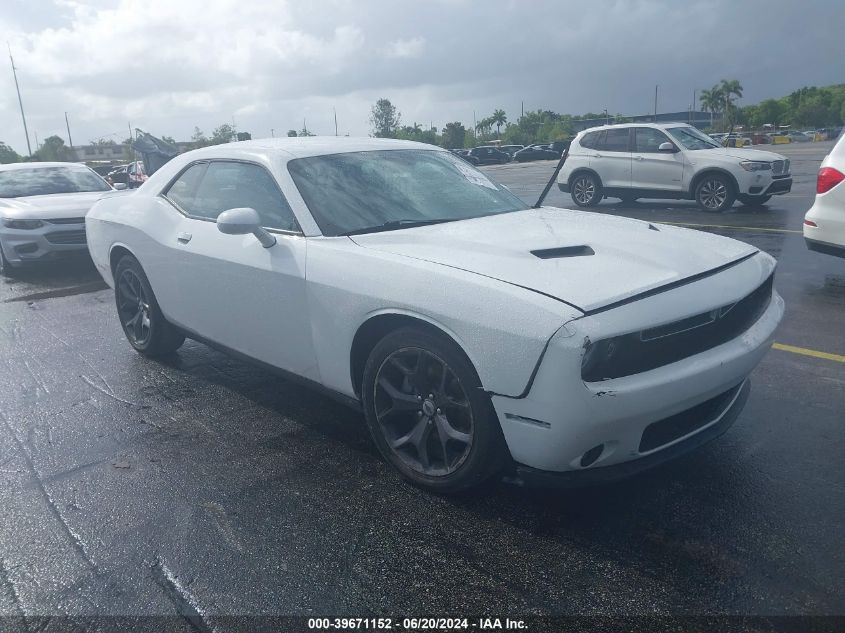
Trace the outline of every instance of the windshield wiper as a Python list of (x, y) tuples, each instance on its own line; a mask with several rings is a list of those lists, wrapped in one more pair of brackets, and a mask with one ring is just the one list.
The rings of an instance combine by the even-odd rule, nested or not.
[(439, 219), (427, 219), (423, 220), (407, 219), (391, 220), (379, 225), (355, 229), (337, 234), (339, 236), (347, 236), (406, 228), (436, 224), (449, 222), (457, 220), (459, 218), (441, 218)]

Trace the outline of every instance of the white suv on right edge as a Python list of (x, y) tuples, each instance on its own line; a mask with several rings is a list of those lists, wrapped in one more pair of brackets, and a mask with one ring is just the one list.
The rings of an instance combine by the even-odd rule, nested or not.
[(582, 207), (594, 206), (604, 197), (616, 197), (628, 202), (641, 198), (693, 199), (705, 211), (720, 212), (730, 208), (736, 199), (747, 205), (763, 205), (774, 195), (788, 193), (791, 189), (790, 161), (782, 155), (770, 152), (741, 148), (722, 147), (710, 137), (691, 126), (681, 123), (649, 124), (610, 125), (589, 129), (578, 134), (571, 144), (568, 157), (558, 176), (558, 185), (561, 191), (570, 193), (575, 204)]

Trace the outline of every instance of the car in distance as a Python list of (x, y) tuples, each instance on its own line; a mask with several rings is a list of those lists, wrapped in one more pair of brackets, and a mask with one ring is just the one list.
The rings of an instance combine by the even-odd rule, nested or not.
[(531, 145), (523, 149), (516, 152), (513, 157), (513, 160), (517, 162), (526, 162), (538, 160), (555, 160), (559, 158), (558, 154), (552, 150), (546, 145), (536, 144), (538, 145)]
[(131, 347), (149, 356), (175, 352), (187, 336), (289, 376), (363, 410), (372, 439), (387, 461), (415, 484), (437, 491), (466, 489), (503, 470), (515, 468), (526, 482), (548, 479), (564, 483), (617, 479), (689, 450), (725, 431), (742, 409), (749, 389), (748, 376), (766, 352), (783, 311), (783, 301), (772, 287), (775, 260), (751, 245), (707, 233), (580, 211), (529, 207), (509, 191), (446, 150), (410, 141), (320, 137), (256, 140), (198, 149), (173, 158), (132, 195), (99, 201), (86, 218), (92, 259), (114, 292), (118, 318)]
[(705, 211), (720, 212), (730, 208), (736, 199), (746, 205), (763, 205), (774, 195), (785, 194), (791, 190), (790, 160), (780, 154), (752, 149), (723, 147), (711, 137), (686, 124), (669, 123), (665, 124), (635, 124), (603, 126), (581, 132), (571, 144), (568, 158), (558, 176), (558, 185), (561, 191), (570, 193), (576, 205), (586, 208), (595, 205), (604, 197), (616, 197), (628, 202), (641, 198), (692, 199)]
[(525, 147), (522, 145), (503, 145), (498, 148), (502, 151), (506, 153), (512, 158), (515, 153)]
[(87, 251), (84, 217), (92, 205), (112, 188), (102, 177), (84, 165), (61, 162), (21, 163), (0, 165), (0, 273), (8, 275), (28, 264)]
[(841, 136), (829, 154), (824, 158), (817, 176), (817, 192), (813, 206), (807, 211), (803, 224), (803, 232), (807, 246), (811, 250), (845, 258), (845, 183), (845, 136)]
[(505, 164), (511, 160), (510, 155), (493, 146), (480, 146), (469, 150), (467, 156), (473, 164), (478, 165)]

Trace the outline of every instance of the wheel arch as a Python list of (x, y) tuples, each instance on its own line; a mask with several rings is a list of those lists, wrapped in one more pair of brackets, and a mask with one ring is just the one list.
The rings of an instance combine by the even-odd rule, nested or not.
[(354, 392), (360, 399), (364, 368), (372, 350), (379, 341), (390, 333), (400, 328), (413, 326), (445, 338), (455, 345), (458, 350), (465, 356), (476, 372), (480, 376), (477, 365), (460, 341), (457, 335), (441, 324), (419, 314), (396, 310), (392, 311), (383, 311), (370, 315), (358, 328), (355, 333), (350, 350), (350, 373)]
[(127, 255), (137, 258), (137, 256), (128, 247), (121, 243), (116, 243), (109, 249), (109, 268), (113, 278), (116, 267), (121, 258)]
[(689, 194), (694, 201), (695, 199), (695, 191), (700, 181), (706, 176), (710, 174), (718, 174), (727, 177), (733, 187), (735, 196), (741, 194), (740, 188), (736, 177), (729, 171), (725, 169), (717, 167), (708, 167), (695, 174), (691, 182), (689, 190)]
[(567, 182), (571, 190), (573, 183), (576, 176), (583, 173), (588, 173), (596, 178), (598, 182), (599, 186), (603, 188), (603, 183), (601, 178), (599, 174), (593, 169), (589, 167), (578, 167), (570, 174)]

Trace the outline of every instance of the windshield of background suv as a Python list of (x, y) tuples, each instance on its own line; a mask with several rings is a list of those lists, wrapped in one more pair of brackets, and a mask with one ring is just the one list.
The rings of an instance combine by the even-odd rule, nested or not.
[(91, 170), (62, 167), (43, 167), (28, 169), (17, 169), (0, 172), (0, 198), (8, 198), (71, 193), (109, 191), (110, 187), (103, 179)]
[(527, 205), (507, 190), (461, 159), (446, 151), (415, 150), (386, 150), (335, 154), (296, 159), (288, 163), (289, 172), (323, 235), (330, 236), (371, 228), (378, 230), (388, 223), (460, 220), (527, 209)]
[(667, 130), (672, 137), (685, 148), (691, 150), (695, 150), (716, 148), (721, 147), (714, 140), (693, 127), (675, 127)]

